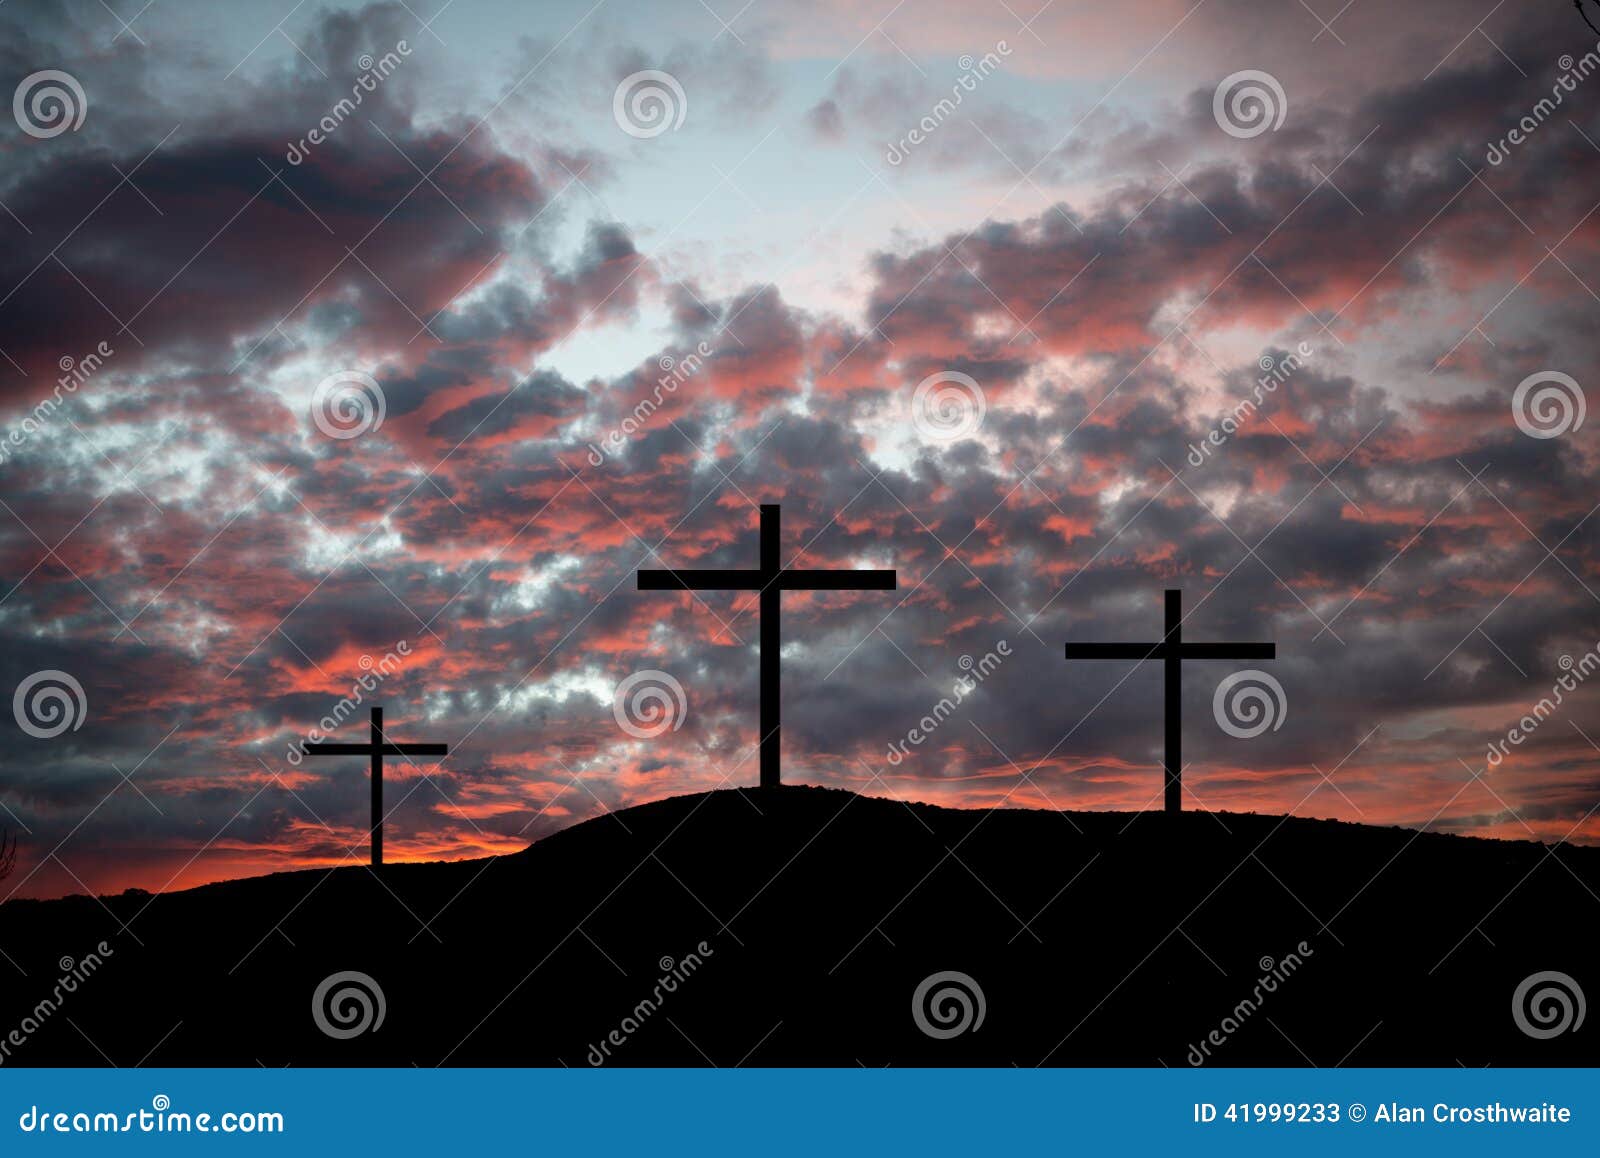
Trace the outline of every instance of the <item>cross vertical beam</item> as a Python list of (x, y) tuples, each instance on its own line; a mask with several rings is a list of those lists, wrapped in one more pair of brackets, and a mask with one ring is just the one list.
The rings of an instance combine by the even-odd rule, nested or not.
[(781, 783), (780, 759), (781, 747), (781, 586), (777, 581), (781, 574), (779, 553), (780, 535), (780, 506), (764, 504), (760, 508), (760, 530), (759, 559), (762, 586), (758, 595), (760, 708), (759, 713), (759, 771), (761, 788), (778, 787)]
[(1165, 651), (1163, 659), (1164, 677), (1164, 807), (1167, 812), (1179, 812), (1182, 806), (1181, 778), (1182, 760), (1182, 662), (1181, 658), (1182, 636), (1181, 590), (1167, 589), (1164, 594), (1164, 637)]
[(1185, 660), (1274, 659), (1276, 651), (1274, 642), (1216, 642), (1184, 643), (1182, 635), (1181, 589), (1166, 589), (1165, 594), (1163, 639), (1152, 643), (1066, 643), (1065, 659), (1160, 659), (1163, 663), (1164, 697), (1164, 807), (1167, 812), (1176, 813), (1182, 809), (1182, 665)]
[(382, 827), (383, 807), (382, 745), (383, 735), (383, 711), (381, 707), (372, 707), (370, 715), (371, 750), (369, 764), (370, 792), (370, 850), (371, 862), (374, 867), (383, 864), (383, 834)]
[(754, 591), (758, 592), (760, 705), (758, 742), (761, 787), (774, 788), (781, 785), (780, 755), (781, 721), (781, 592), (788, 590), (831, 591), (856, 590), (894, 590), (897, 572), (891, 569), (797, 569), (780, 565), (781, 511), (779, 504), (761, 504), (758, 567), (754, 569), (639, 570), (638, 589), (644, 591)]

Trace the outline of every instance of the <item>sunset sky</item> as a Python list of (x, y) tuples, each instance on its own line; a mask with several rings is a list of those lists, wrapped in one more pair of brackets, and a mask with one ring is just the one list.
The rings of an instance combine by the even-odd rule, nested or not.
[[(0, 820), (20, 841), (16, 896), (165, 888), (366, 859), (367, 785), (361, 759), (293, 762), (287, 753), (391, 652), (409, 652), (337, 733), (362, 740), (368, 702), (382, 704), (393, 737), (451, 745), (437, 764), (390, 763), (390, 860), (469, 857), (523, 848), (532, 839), (627, 804), (756, 780), (757, 624), (752, 595), (637, 592), (639, 567), (756, 567), (757, 504), (782, 502), (786, 565), (898, 569), (897, 591), (784, 596), (784, 778), (952, 805), (1134, 810), (1160, 806), (1161, 678), (1156, 664), (1063, 660), (1066, 640), (1153, 640), (1167, 587), (1183, 588), (1186, 637), (1277, 641), (1280, 727), (1239, 739), (1215, 718), (1218, 683), (1248, 663), (1194, 663), (1185, 672), (1186, 807), (1336, 818), (1516, 838), (1600, 840), (1600, 418), (1578, 422), (1600, 344), (1600, 45), (1569, 2), (410, 0), (368, 5), (12, 1), (0, 7), (0, 67), (14, 115), (0, 127), (0, 694), (52, 672), (83, 689), (82, 717), (57, 731), (28, 712), (48, 679), (14, 699), (0, 760)], [(660, 735), (619, 723), (616, 690), (636, 672), (666, 673), (684, 705)], [(885, 757), (943, 698), (960, 701), (897, 765)], [(24, 99), (41, 84), (80, 104), (81, 125)], [(1577, 687), (1508, 744), (1507, 735), (1565, 676)], [(988, 654), (1002, 657), (971, 691), (953, 689)]]

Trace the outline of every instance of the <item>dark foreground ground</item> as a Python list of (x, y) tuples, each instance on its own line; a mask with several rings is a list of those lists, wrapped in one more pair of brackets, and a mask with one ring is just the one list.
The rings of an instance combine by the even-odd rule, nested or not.
[[(1600, 850), (1493, 841), (1271, 816), (956, 811), (810, 788), (682, 796), (596, 819), (497, 860), (282, 874), (170, 893), (0, 905), (0, 1036), (6, 1065), (589, 1065), (1190, 1065), (1206, 1042), (1211, 1065), (1600, 1065), (1600, 1026), (1591, 1023), (1543, 1040), (1524, 1033), (1513, 1018), (1513, 995), (1525, 977), (1555, 969), (1600, 996), (1594, 932), (1600, 909)], [(384, 994), (382, 1026), (342, 1039), (319, 1029), (312, 999), (324, 979), (349, 970), (367, 974)], [(983, 995), (983, 1021), (949, 1037), (924, 1033), (912, 1009), (920, 983), (947, 970), (967, 975)], [(112, 952), (93, 975), (55, 1000), (64, 957), (80, 963), (103, 938)], [(959, 1004), (932, 998), (928, 1001), (961, 1021)]]

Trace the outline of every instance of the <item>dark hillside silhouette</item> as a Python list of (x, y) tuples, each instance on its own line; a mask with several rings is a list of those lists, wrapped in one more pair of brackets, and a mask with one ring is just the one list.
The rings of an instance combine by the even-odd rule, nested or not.
[[(55, 981), (60, 958), (81, 959), (103, 938), (114, 952), (6, 1064), (453, 1065), (971, 1065), (1187, 1065), (1197, 1044), (1210, 1065), (1535, 1065), (1600, 1063), (1600, 1026), (1537, 1039), (1516, 1026), (1512, 996), (1530, 975), (1560, 970), (1600, 994), (1590, 914), (1600, 883), (1600, 851), (1256, 815), (953, 810), (794, 786), (671, 798), (591, 820), (497, 860), (278, 874), (167, 895), (134, 894), (0, 905), (0, 947), (28, 976), (11, 971), (0, 999), (0, 1031), (20, 1022)], [(366, 1032), (331, 1037), (312, 1012), (343, 993), (331, 1028), (376, 1024)], [(383, 995), (349, 992), (364, 973)]]

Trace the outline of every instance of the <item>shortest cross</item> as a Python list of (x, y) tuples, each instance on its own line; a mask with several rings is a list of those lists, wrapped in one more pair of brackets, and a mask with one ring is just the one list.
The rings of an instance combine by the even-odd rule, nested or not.
[(317, 756), (344, 756), (365, 755), (370, 757), (371, 799), (371, 865), (376, 868), (383, 864), (383, 757), (388, 756), (448, 756), (448, 745), (440, 743), (420, 743), (400, 744), (388, 742), (384, 734), (382, 707), (372, 707), (370, 715), (370, 738), (367, 744), (318, 742), (305, 745), (306, 754)]
[(1271, 642), (1186, 642), (1182, 634), (1181, 590), (1168, 588), (1165, 592), (1165, 629), (1163, 640), (1149, 643), (1066, 643), (1065, 659), (1158, 659), (1164, 662), (1165, 735), (1164, 754), (1166, 811), (1176, 813), (1182, 808), (1181, 770), (1182, 728), (1181, 724), (1182, 664), (1184, 660), (1275, 659), (1275, 644)]

